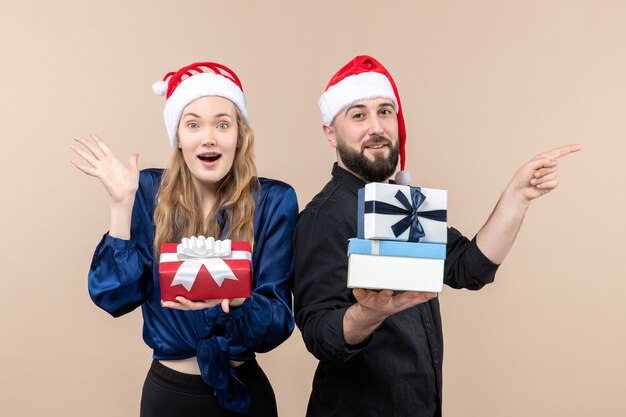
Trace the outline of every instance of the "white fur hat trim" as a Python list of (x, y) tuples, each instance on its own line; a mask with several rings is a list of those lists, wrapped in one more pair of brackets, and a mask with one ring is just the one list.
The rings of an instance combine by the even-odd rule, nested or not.
[(395, 106), (397, 111), (399, 111), (399, 106), (389, 79), (383, 74), (376, 72), (364, 72), (358, 74), (349, 76), (328, 88), (321, 97), (319, 101), (319, 105), (324, 124), (330, 126), (337, 114), (349, 105), (357, 101), (375, 98), (387, 98), (392, 100)]
[(185, 107), (193, 101), (201, 97), (210, 96), (217, 96), (225, 98), (231, 101), (238, 107), (246, 121), (249, 121), (246, 105), (245, 97), (241, 89), (234, 83), (224, 76), (213, 73), (198, 73), (182, 81), (167, 100), (164, 109), (164, 119), (171, 146), (175, 149), (177, 142), (177, 132), (182, 113)]

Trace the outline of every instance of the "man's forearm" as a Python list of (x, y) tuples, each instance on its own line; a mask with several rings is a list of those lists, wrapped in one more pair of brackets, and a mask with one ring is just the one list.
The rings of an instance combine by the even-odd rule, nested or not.
[(392, 315), (421, 303), (426, 302), (436, 297), (437, 293), (432, 293), (413, 291), (407, 291), (394, 295), (392, 290), (386, 290), (378, 291), (354, 288), (353, 293), (357, 301), (345, 311), (343, 318), (343, 326), (344, 340), (347, 345), (356, 345), (361, 343), (367, 339), (383, 322), (388, 317)]
[(345, 343), (348, 345), (356, 345), (367, 339), (382, 323), (387, 316), (381, 314), (375, 313), (358, 303), (356, 303), (349, 307), (346, 311), (343, 318), (343, 330)]
[(502, 263), (512, 246), (519, 231), (526, 212), (529, 206), (530, 202), (526, 200), (519, 193), (506, 189), (497, 204), (492, 213), (485, 224), (477, 234), (476, 241), (479, 248), (488, 259), (497, 264)]

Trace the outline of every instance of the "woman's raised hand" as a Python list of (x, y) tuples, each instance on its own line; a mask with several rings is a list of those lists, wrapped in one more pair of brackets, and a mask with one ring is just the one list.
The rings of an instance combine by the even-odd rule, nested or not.
[(97, 177), (103, 184), (111, 197), (114, 204), (118, 204), (133, 200), (138, 187), (139, 178), (138, 159), (138, 154), (135, 154), (130, 157), (126, 165), (121, 162), (101, 139), (95, 134), (91, 134), (89, 140), (81, 137), (76, 137), (75, 141), (83, 145), (84, 149), (76, 145), (71, 145), (71, 150), (81, 157), (83, 161), (71, 160), (72, 164), (87, 175)]

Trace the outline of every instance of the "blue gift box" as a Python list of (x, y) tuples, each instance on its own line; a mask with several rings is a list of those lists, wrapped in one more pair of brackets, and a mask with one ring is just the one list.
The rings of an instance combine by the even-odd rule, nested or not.
[(370, 183), (358, 191), (358, 238), (363, 239), (390, 240), (446, 244), (447, 240), (447, 190), (442, 190), (383, 183)]
[(350, 239), (348, 247), (348, 256), (352, 254), (378, 255), (387, 256), (438, 259), (446, 259), (446, 244), (426, 243), (394, 241), (358, 239)]

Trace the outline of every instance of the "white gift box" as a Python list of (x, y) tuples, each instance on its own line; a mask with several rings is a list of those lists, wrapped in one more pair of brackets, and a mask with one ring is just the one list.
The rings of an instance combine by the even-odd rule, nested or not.
[(403, 185), (380, 183), (368, 183), (363, 189), (359, 190), (358, 211), (358, 238), (365, 239), (411, 241), (426, 243), (447, 243), (447, 237), (447, 190), (414, 187)]
[(444, 259), (436, 259), (356, 254), (350, 254), (348, 268), (348, 279), (347, 286), (351, 288), (384, 289), (407, 291), (441, 292), (443, 285)]

